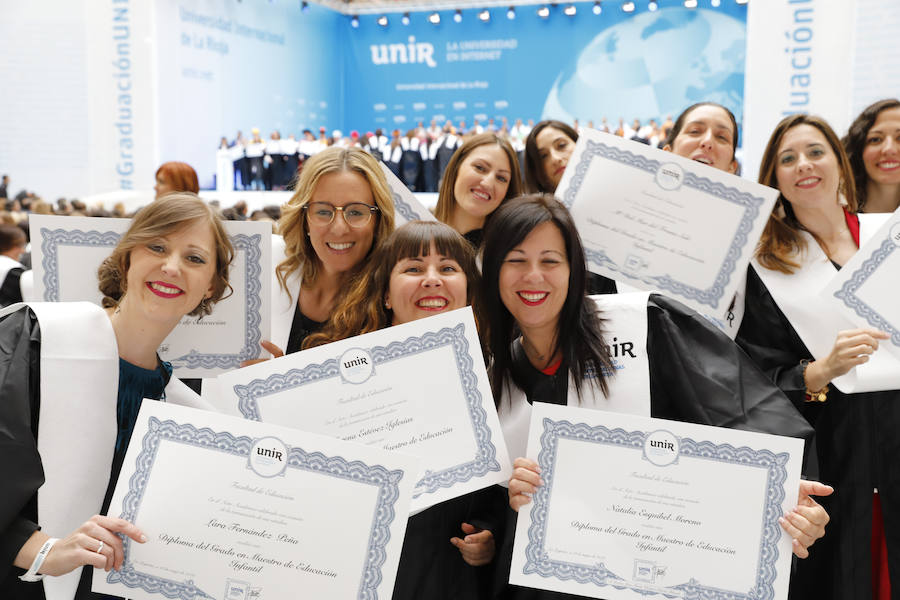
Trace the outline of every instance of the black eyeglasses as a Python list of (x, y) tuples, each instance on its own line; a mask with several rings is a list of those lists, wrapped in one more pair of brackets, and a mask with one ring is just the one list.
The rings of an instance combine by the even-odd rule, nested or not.
[(379, 207), (361, 203), (350, 203), (344, 206), (335, 206), (326, 202), (311, 202), (302, 207), (306, 212), (309, 222), (318, 226), (326, 226), (331, 224), (334, 220), (336, 213), (340, 212), (348, 226), (355, 228), (365, 227), (370, 221), (373, 215), (379, 211)]

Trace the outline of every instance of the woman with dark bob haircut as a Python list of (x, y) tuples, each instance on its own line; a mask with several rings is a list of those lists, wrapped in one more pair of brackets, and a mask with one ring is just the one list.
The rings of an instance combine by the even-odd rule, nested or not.
[[(157, 349), (185, 315), (205, 315), (229, 291), (228, 268), (234, 252), (217, 214), (195, 194), (173, 193), (159, 199), (139, 211), (113, 251), (98, 270), (105, 310), (87, 302), (21, 304), (0, 315), (0, 423), (4, 492), (0, 498), (0, 566), (0, 597), (61, 599), (90, 598), (91, 568), (120, 569), (123, 563), (123, 535), (141, 543), (147, 538), (134, 524), (106, 514), (143, 399), (159, 400), (201, 408), (211, 408), (172, 376), (172, 367), (157, 356)], [(53, 576), (42, 584), (36, 583), (46, 575)]]
[[(429, 221), (412, 221), (400, 227), (379, 245), (363, 270), (358, 273), (345, 296), (322, 331), (307, 338), (306, 347), (335, 341), (472, 305), (478, 323), (479, 306), (476, 295), (481, 283), (473, 247), (461, 235), (444, 223)], [(443, 502), (409, 518), (392, 597), (396, 600), (479, 598), (485, 596), (486, 580), (483, 570), (491, 564), (495, 555), (494, 527), (487, 518), (503, 496), (495, 486)]]
[[(304, 344), (304, 349), (375, 331), (410, 320), (406, 315), (414, 315), (418, 318), (469, 305), (476, 311), (476, 321), (484, 321), (478, 318), (479, 304), (472, 305), (482, 278), (476, 264), (474, 248), (460, 235), (446, 224), (433, 221), (412, 221), (400, 227), (378, 245), (364, 268), (354, 278), (346, 293), (321, 332), (309, 336)], [(405, 267), (409, 272), (424, 273), (424, 260), (432, 255), (436, 258), (443, 257), (459, 267), (452, 270), (462, 275), (466, 284), (466, 294), (442, 306), (430, 305), (421, 312), (416, 312), (417, 307), (401, 306), (402, 298), (395, 296), (396, 310), (390, 299), (391, 282), (399, 276), (395, 271), (404, 260), (413, 261)], [(442, 269), (449, 270), (446, 264)]]
[[(536, 463), (524, 457), (532, 403), (536, 401), (645, 415), (675, 420), (808, 438), (812, 430), (793, 406), (735, 344), (702, 317), (677, 302), (662, 295), (644, 293), (585, 296), (585, 254), (572, 218), (562, 204), (549, 195), (528, 195), (501, 205), (485, 232), (483, 271), (486, 315), (490, 324), (491, 376), (495, 402), (511, 456), (517, 457), (509, 484), (509, 505), (514, 511), (527, 504), (540, 482)], [(800, 507), (787, 514), (784, 527), (794, 539), (794, 553), (805, 557), (808, 547), (823, 534), (827, 515), (807, 494), (828, 492), (828, 487), (810, 483), (801, 495)], [(559, 598), (546, 592), (510, 586), (504, 592), (508, 598)], [(501, 559), (508, 569), (513, 535), (507, 527)]]
[(900, 99), (885, 99), (874, 103), (863, 110), (850, 126), (848, 132), (842, 141), (849, 159), (854, 178), (858, 203), (860, 212), (892, 213), (900, 206)]
[[(900, 478), (895, 459), (900, 449), (900, 390), (870, 385), (888, 373), (896, 373), (896, 362), (878, 346), (888, 335), (873, 328), (859, 328), (821, 297), (819, 292), (888, 216), (881, 214), (857, 215), (854, 176), (843, 147), (829, 124), (819, 117), (799, 114), (786, 117), (775, 127), (762, 157), (758, 182), (779, 190), (780, 194), (763, 232), (747, 278), (745, 316), (736, 340), (815, 426), (819, 477), (835, 488), (835, 495), (822, 501), (834, 520), (822, 544), (797, 574), (811, 598), (868, 598), (890, 574), (891, 587), (900, 586)], [(855, 377), (858, 388), (867, 385), (883, 391), (847, 393), (847, 373)]]

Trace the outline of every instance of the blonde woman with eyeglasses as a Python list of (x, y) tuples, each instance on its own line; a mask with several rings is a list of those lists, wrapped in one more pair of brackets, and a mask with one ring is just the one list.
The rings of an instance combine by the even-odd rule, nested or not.
[(271, 339), (261, 345), (275, 357), (298, 351), (307, 336), (321, 329), (342, 296), (350, 279), (367, 261), (374, 247), (394, 230), (394, 207), (390, 189), (376, 159), (359, 148), (331, 147), (313, 156), (304, 164), (295, 193), (283, 210), (273, 252), (273, 263), (277, 262), (273, 284), (272, 328)]

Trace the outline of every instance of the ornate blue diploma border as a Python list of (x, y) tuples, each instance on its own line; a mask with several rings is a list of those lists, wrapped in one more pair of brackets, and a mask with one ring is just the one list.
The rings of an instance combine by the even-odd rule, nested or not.
[[(357, 600), (378, 600), (377, 589), (382, 580), (381, 568), (386, 559), (385, 547), (390, 539), (390, 526), (395, 517), (394, 505), (399, 498), (398, 484), (406, 474), (401, 470), (389, 470), (379, 465), (370, 466), (358, 460), (349, 461), (339, 456), (326, 456), (320, 452), (308, 452), (294, 446), (288, 453), (287, 469), (301, 470), (377, 487), (378, 499), (369, 536), (365, 567), (361, 575)], [(190, 424), (180, 424), (170, 420), (163, 421), (151, 416), (147, 433), (143, 437), (141, 450), (136, 459), (136, 471), (129, 481), (129, 489), (124, 498), (121, 518), (135, 522), (162, 441), (192, 446), (248, 459), (255, 440), (246, 436), (235, 436), (227, 432), (216, 432), (209, 428), (198, 428)], [(121, 571), (109, 571), (107, 583), (117, 583), (174, 599), (191, 600), (202, 598), (216, 598), (197, 588), (192, 580), (180, 581), (158, 577), (139, 571), (130, 559), (132, 540), (126, 537), (124, 541), (124, 562)]]
[[(245, 251), (246, 259), (244, 265), (246, 304), (244, 315), (244, 343), (238, 354), (205, 354), (192, 350), (187, 354), (169, 360), (175, 368), (198, 369), (236, 369), (242, 361), (258, 358), (261, 353), (260, 342), (262, 338), (260, 310), (262, 306), (260, 277), (261, 269), (260, 264), (262, 235), (256, 234), (252, 235), (238, 234), (229, 237), (236, 251)], [(65, 246), (104, 248), (114, 249), (122, 234), (112, 231), (88, 231), (41, 228), (42, 265), (44, 270), (43, 281), (45, 288), (43, 301), (54, 302), (60, 301), (59, 276), (59, 248)]]
[[(659, 288), (671, 292), (677, 296), (690, 299), (717, 309), (724, 294), (724, 290), (735, 270), (737, 261), (748, 242), (748, 237), (759, 214), (760, 208), (764, 203), (764, 199), (686, 171), (682, 185), (716, 197), (741, 207), (744, 212), (735, 237), (725, 256), (718, 273), (711, 287), (703, 289), (687, 285), (667, 275), (663, 275), (640, 279)], [(663, 163), (601, 142), (587, 141), (586, 147), (575, 169), (575, 174), (562, 200), (563, 204), (570, 210), (585, 179), (593, 158), (598, 157), (614, 161), (653, 174), (657, 173)], [(617, 264), (605, 252), (584, 248), (589, 261), (617, 272), (630, 279), (639, 279), (622, 265)]]
[(864, 302), (856, 295), (858, 291), (865, 282), (893, 252), (897, 251), (898, 245), (890, 239), (886, 239), (882, 243), (870, 257), (865, 260), (862, 264), (840, 288), (834, 292), (834, 296), (872, 326), (886, 332), (890, 335), (890, 341), (895, 347), (900, 347), (900, 331), (874, 309)]
[[(456, 369), (464, 392), (468, 414), (476, 442), (476, 455), (467, 462), (435, 472), (427, 470), (415, 486), (413, 498), (482, 476), (489, 472), (502, 470), (496, 458), (496, 448), (491, 439), (491, 431), (487, 424), (487, 415), (482, 406), (482, 396), (478, 389), (468, 342), (465, 336), (465, 324), (460, 324), (452, 328), (445, 328), (416, 337), (366, 349), (372, 357), (375, 366), (436, 349), (445, 346), (450, 346), (454, 353)], [(259, 400), (266, 396), (291, 390), (298, 390), (307, 384), (340, 377), (339, 358), (333, 358), (319, 364), (312, 364), (300, 369), (292, 369), (283, 374), (273, 374), (264, 379), (254, 380), (246, 385), (236, 385), (233, 389), (238, 398), (238, 409), (245, 418), (260, 421)]]
[(528, 532), (528, 544), (525, 550), (526, 561), (523, 570), (523, 574), (536, 574), (542, 577), (591, 584), (600, 588), (610, 586), (619, 590), (628, 589), (646, 596), (660, 595), (664, 598), (678, 598), (686, 600), (770, 600), (774, 598), (775, 564), (779, 554), (777, 545), (782, 535), (778, 522), (784, 497), (783, 486), (786, 476), (787, 454), (702, 441), (698, 442), (688, 438), (679, 438), (681, 456), (760, 468), (767, 471), (764, 514), (756, 582), (752, 590), (734, 591), (708, 587), (694, 579), (678, 585), (651, 591), (644, 583), (630, 581), (610, 571), (601, 563), (589, 564), (551, 559), (545, 547), (548, 505), (553, 492), (554, 472), (559, 440), (563, 439), (629, 448), (642, 453), (647, 432), (616, 429), (544, 418), (542, 422), (541, 448), (538, 459), (544, 484), (533, 494), (532, 523)]
[(402, 216), (407, 221), (421, 220), (422, 216), (416, 213), (413, 209), (403, 198), (400, 194), (392, 190), (392, 197), (394, 204), (395, 212)]

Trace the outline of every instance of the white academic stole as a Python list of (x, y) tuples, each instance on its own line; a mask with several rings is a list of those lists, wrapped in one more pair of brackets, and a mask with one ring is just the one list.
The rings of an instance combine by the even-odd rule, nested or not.
[[(801, 268), (790, 275), (765, 268), (753, 257), (751, 264), (779, 307), (816, 360), (824, 359), (832, 350), (839, 331), (859, 328), (820, 293), (838, 271), (812, 236), (804, 230), (799, 233), (806, 240), (807, 250), (799, 257)], [(852, 369), (844, 375), (831, 381), (843, 393), (853, 393), (896, 389), (900, 388), (900, 362), (889, 352), (881, 350), (872, 354), (869, 361)], [(860, 224), (860, 246), (864, 245), (879, 228), (889, 214), (860, 214), (859, 218)]]
[[(567, 405), (621, 413), (650, 416), (650, 397), (649, 364), (647, 349), (647, 307), (649, 292), (600, 295), (589, 297), (598, 306), (615, 373), (612, 377), (607, 376), (608, 393), (605, 397), (595, 380), (597, 373), (589, 373), (582, 385), (582, 394), (580, 401), (573, 378), (569, 374)], [(511, 458), (525, 456), (532, 407), (527, 401), (523, 390), (513, 387), (505, 388), (498, 413), (501, 425)]]

